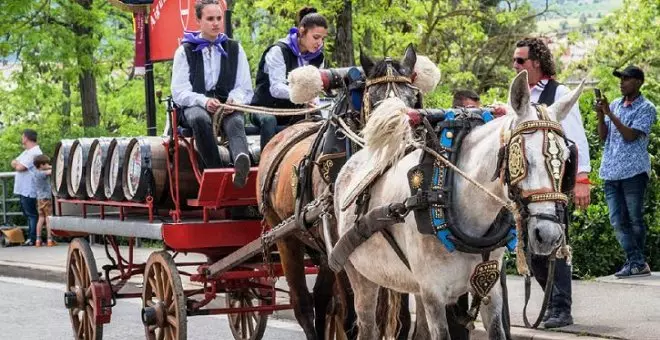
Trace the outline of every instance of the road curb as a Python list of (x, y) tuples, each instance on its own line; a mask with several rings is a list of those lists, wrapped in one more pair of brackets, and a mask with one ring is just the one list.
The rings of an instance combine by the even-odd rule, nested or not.
[[(66, 273), (62, 271), (54, 270), (47, 266), (39, 266), (39, 269), (34, 265), (27, 265), (20, 263), (5, 261), (0, 261), (0, 276), (4, 276), (29, 279), (62, 284), (66, 282)], [(554, 331), (537, 330), (520, 327), (511, 327), (511, 335), (513, 340), (564, 340), (568, 339), (583, 340), (588, 340), (607, 339), (602, 337), (584, 336), (576, 334)], [(274, 319), (287, 320), (296, 322), (295, 316), (293, 310), (282, 310), (273, 312), (271, 317)], [(471, 333), (471, 340), (485, 340), (489, 338), (482, 324), (477, 321), (476, 328)], [(279, 303), (287, 303), (286, 299), (279, 297)]]
[(61, 271), (52, 270), (48, 269), (36, 268), (14, 264), (0, 263), (0, 276), (4, 276), (22, 278), (55, 283), (66, 283), (66, 273)]
[[(596, 340), (609, 339), (607, 338), (590, 336), (564, 332), (535, 329), (531, 329), (522, 327), (517, 327), (513, 326), (510, 331), (512, 340), (572, 340), (570, 339), (579, 340)], [(477, 322), (476, 327), (471, 333), (471, 340), (487, 340), (488, 336), (482, 324)]]

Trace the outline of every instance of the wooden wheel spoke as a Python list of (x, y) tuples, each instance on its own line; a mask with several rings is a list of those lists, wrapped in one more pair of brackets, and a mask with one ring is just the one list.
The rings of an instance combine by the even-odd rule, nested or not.
[(87, 334), (88, 338), (91, 338), (93, 332), (94, 322), (94, 313), (91, 307), (88, 306), (86, 310), (87, 310), (86, 314)]
[(81, 338), (83, 337), (85, 324), (84, 320), (81, 321), (79, 318), (78, 324), (73, 326), (77, 326), (77, 332), (76, 330), (77, 338)]
[(251, 313), (252, 318), (254, 322), (254, 323), (258, 324), (259, 322), (259, 315), (256, 311), (255, 313)]
[(84, 287), (84, 284), (83, 279), (81, 275), (82, 274), (79, 270), (75, 263), (73, 264), (74, 268), (72, 268), (72, 272), (74, 277), (74, 285), (77, 287)]
[(166, 287), (164, 297), (165, 301), (173, 301), (173, 291), (172, 286), (168, 284)]
[(178, 320), (176, 317), (177, 316), (169, 315), (167, 317), (167, 322), (169, 326), (175, 329), (178, 329), (179, 325)]
[(156, 333), (158, 333), (157, 338), (159, 340), (164, 340), (165, 338), (165, 330), (164, 328), (160, 328), (158, 332)]
[(168, 305), (166, 305), (167, 310), (167, 314), (170, 315), (174, 315), (176, 312), (176, 306), (173, 302)]
[(246, 313), (246, 317), (248, 322), (248, 330), (250, 334), (248, 335), (251, 336), (252, 334), (252, 330), (256, 329), (255, 328), (254, 319), (254, 313)]
[(164, 300), (167, 301), (166, 292), (166, 291), (170, 285), (170, 282), (169, 277), (166, 270), (163, 269), (165, 268), (161, 268), (160, 276), (161, 288), (161, 293)]
[(238, 329), (240, 328), (240, 324), (241, 320), (240, 314), (234, 314), (233, 327), (233, 328)]
[(81, 286), (85, 286), (86, 285), (85, 276), (85, 270), (83, 262), (84, 261), (79, 250), (74, 253), (75, 262), (74, 263), (76, 270), (76, 271), (79, 275), (80, 280), (80, 284)]
[(244, 312), (240, 317), (241, 323), (241, 334), (243, 334), (243, 336), (247, 336), (247, 318)]
[(157, 293), (156, 281), (155, 278), (151, 277), (149, 277), (148, 280), (148, 282), (151, 293), (152, 296), (155, 297), (160, 300), (160, 298)]

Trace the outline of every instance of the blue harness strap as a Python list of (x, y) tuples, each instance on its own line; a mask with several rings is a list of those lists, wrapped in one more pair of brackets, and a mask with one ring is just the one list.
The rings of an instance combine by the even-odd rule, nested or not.
[[(431, 223), (436, 235), (448, 252), (452, 252), (456, 250), (456, 246), (452, 239), (452, 235), (451, 231), (448, 227), (443, 206), (436, 204), (432, 204), (429, 208), (431, 216)], [(431, 190), (435, 190), (440, 191), (444, 190), (447, 173), (447, 168), (445, 164), (440, 162), (434, 162)], [(440, 143), (443, 149), (440, 154), (447, 159), (450, 158), (447, 150), (452, 150), (454, 143), (456, 133), (455, 128), (447, 127), (440, 132)], [(506, 245), (510, 252), (515, 249), (517, 242), (516, 232), (515, 228), (511, 228), (507, 237), (508, 241)], [(490, 111), (482, 111), (481, 116), (485, 124), (491, 121), (495, 118)], [(446, 111), (444, 121), (451, 121), (456, 120), (456, 113), (453, 111)]]

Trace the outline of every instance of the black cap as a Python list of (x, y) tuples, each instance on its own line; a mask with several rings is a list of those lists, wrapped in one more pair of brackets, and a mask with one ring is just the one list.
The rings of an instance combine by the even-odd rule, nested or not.
[(636, 66), (631, 65), (626, 67), (623, 71), (615, 70), (613, 73), (614, 76), (619, 78), (623, 77), (627, 77), (637, 79), (644, 81), (644, 72), (640, 68)]

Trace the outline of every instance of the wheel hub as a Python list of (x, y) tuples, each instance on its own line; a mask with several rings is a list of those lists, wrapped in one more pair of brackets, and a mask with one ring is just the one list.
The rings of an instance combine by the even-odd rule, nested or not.
[(157, 325), (161, 328), (165, 322), (165, 313), (166, 307), (162, 302), (158, 302), (150, 307), (146, 307), (142, 308), (141, 317), (142, 317), (142, 321), (145, 326), (150, 326)]

